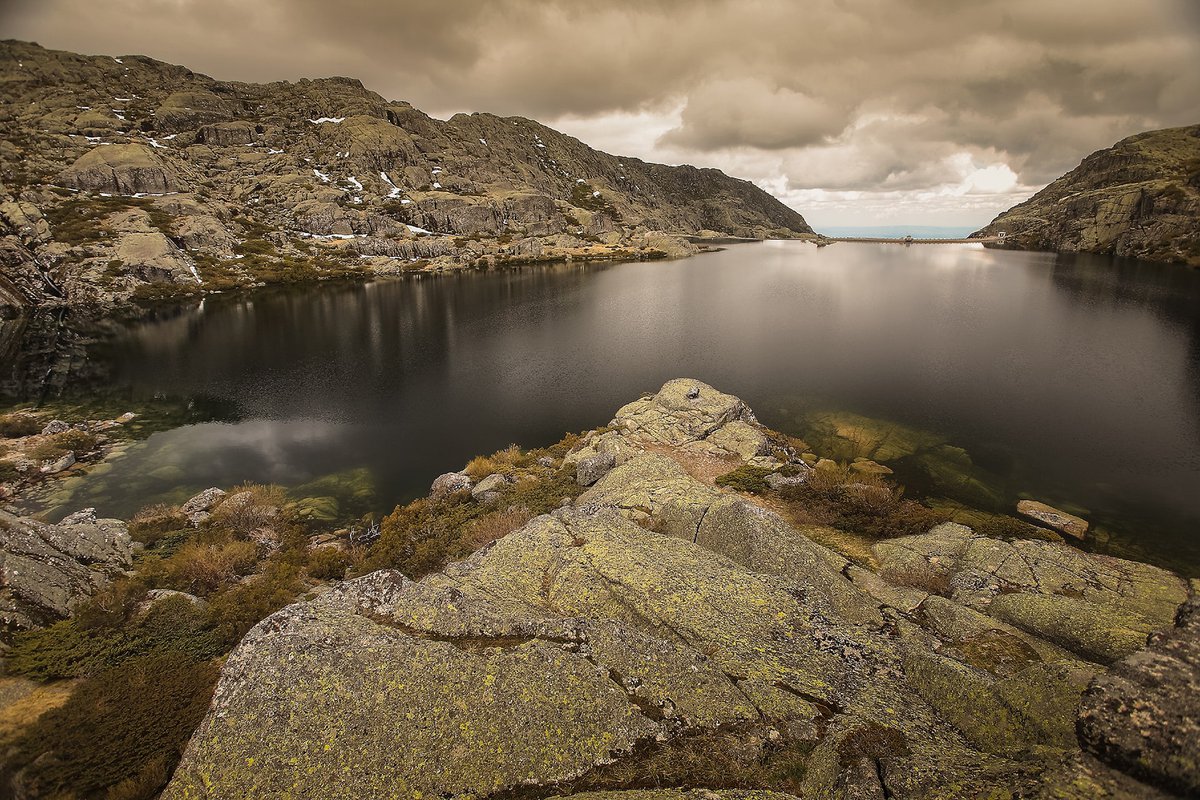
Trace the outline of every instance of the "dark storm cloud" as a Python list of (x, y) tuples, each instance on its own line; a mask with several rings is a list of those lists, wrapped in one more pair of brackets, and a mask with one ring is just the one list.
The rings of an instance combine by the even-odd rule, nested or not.
[(636, 155), (739, 166), (760, 180), (785, 177), (788, 188), (857, 189), (879, 184), (916, 189), (962, 172), (962, 156), (1009, 166), (1026, 186), (1043, 183), (1076, 164), (1082, 155), (1139, 130), (1200, 121), (1200, 2), (1196, 0), (974, 0), (807, 0), (609, 0), (605, 2), (510, 0), (340, 0), (11, 0), (0, 7), (3, 35), (37, 40), (46, 46), (95, 53), (144, 53), (227, 79), (271, 80), (335, 74), (354, 76), (390, 99), (405, 99), (432, 113), (477, 109), (579, 123), (572, 130), (588, 140), (586, 120), (657, 114), (661, 136)]

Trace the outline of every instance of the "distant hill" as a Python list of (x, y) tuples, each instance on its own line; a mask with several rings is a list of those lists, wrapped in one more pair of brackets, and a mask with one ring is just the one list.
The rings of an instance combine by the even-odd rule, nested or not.
[(1007, 232), (1007, 246), (1029, 249), (1091, 252), (1200, 265), (1200, 124), (1137, 134), (1086, 157), (1079, 166), (1027, 200), (998, 216), (976, 236)]
[(441, 122), (402, 102), (388, 101), (348, 77), (259, 84), (220, 81), (142, 56), (84, 56), (7, 40), (0, 49), (0, 306), (119, 301), (133, 297), (224, 289), (257, 284), (419, 269), (459, 268), (565, 258), (646, 258), (695, 252), (688, 236), (794, 237), (812, 234), (803, 217), (751, 183), (712, 169), (667, 166), (605, 154), (530, 119), (463, 113)]

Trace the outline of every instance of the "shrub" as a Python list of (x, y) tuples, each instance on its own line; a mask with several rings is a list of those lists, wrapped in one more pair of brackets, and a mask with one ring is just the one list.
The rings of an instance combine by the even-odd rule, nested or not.
[(23, 476), (12, 461), (0, 460), (0, 482), (10, 482), (18, 480)]
[(276, 246), (268, 240), (259, 238), (252, 238), (235, 245), (234, 249), (237, 254), (246, 255), (261, 255), (274, 254), (276, 251)]
[(169, 533), (181, 530), (187, 526), (187, 518), (178, 507), (167, 504), (155, 504), (141, 509), (129, 520), (128, 529), (133, 540), (149, 545), (161, 540)]
[(521, 507), (511, 507), (504, 510), (497, 510), (484, 515), (468, 525), (464, 531), (462, 540), (463, 546), (468, 552), (472, 552), (487, 544), (502, 538), (527, 523), (533, 516), (528, 509)]
[(513, 444), (489, 456), (478, 456), (470, 460), (463, 471), (476, 480), (480, 479), (494, 473), (511, 474), (523, 455), (518, 445)]
[(99, 591), (75, 610), (74, 618), (76, 625), (82, 629), (111, 628), (123, 625), (130, 617), (141, 601), (145, 599), (149, 586), (146, 581), (140, 577), (121, 577)]
[(72, 451), (79, 455), (87, 453), (95, 449), (99, 442), (95, 435), (82, 431), (72, 429), (47, 437), (32, 448), (26, 451), (27, 457), (39, 461), (55, 460)]
[[(437, 499), (422, 498), (396, 509), (381, 521), (381, 536), (371, 548), (361, 567), (363, 571), (388, 567), (395, 568), (414, 578), (439, 569), (448, 561), (465, 556), (486, 542), (486, 530), (494, 534), (507, 525), (512, 525), (518, 517), (496, 517), (472, 534), (473, 523), (495, 512), (494, 508), (467, 500), (459, 494)], [(547, 470), (524, 475), (523, 479), (500, 489), (497, 504), (500, 508), (514, 508), (527, 519), (551, 511), (563, 502), (579, 495), (582, 490), (571, 471), (562, 469), (552, 472)], [(530, 454), (511, 456), (513, 463), (526, 460)]]
[(42, 430), (42, 423), (34, 416), (20, 412), (0, 415), (0, 436), (7, 438), (17, 438), (37, 434)]
[(257, 565), (258, 549), (255, 543), (247, 541), (231, 541), (221, 544), (190, 542), (183, 546), (165, 562), (167, 580), (172, 587), (203, 596), (213, 593), (223, 586), (248, 573)]
[(244, 484), (231, 490), (229, 494), (212, 512), (210, 519), (210, 525), (221, 527), (245, 538), (258, 529), (271, 526), (280, 521), (282, 508), (288, 501), (286, 491), (280, 486), (253, 484)]
[(299, 568), (286, 562), (271, 560), (266, 566), (262, 573), (253, 580), (230, 588), (212, 599), (209, 610), (214, 636), (227, 647), (232, 647), (258, 622), (292, 602), (303, 587)]
[(778, 493), (794, 520), (828, 526), (877, 538), (889, 538), (922, 533), (950, 519), (950, 513), (931, 509), (915, 501), (903, 499), (903, 489), (888, 483), (882, 476), (856, 473), (844, 465), (826, 464), (810, 473), (808, 479), (800, 485), (782, 487)]
[(731, 488), (736, 490), (753, 494), (764, 494), (770, 489), (765, 479), (767, 475), (771, 474), (772, 470), (748, 465), (742, 465), (733, 470), (715, 478), (716, 485)]
[(322, 547), (312, 550), (309, 555), (307, 571), (311, 577), (321, 580), (332, 580), (344, 578), (346, 569), (351, 565), (351, 558), (343, 551), (330, 547)]
[(19, 772), (28, 797), (93, 797), (114, 784), (120, 788), (114, 796), (149, 800), (161, 791), (171, 770), (178, 763), (185, 745), (207, 709), (219, 673), (213, 663), (197, 663), (179, 653), (141, 657), (104, 672), (80, 686), (62, 707), (45, 712), (15, 743), (5, 770), (8, 778)]
[(193, 660), (207, 660), (222, 652), (222, 641), (211, 633), (208, 614), (184, 598), (167, 598), (157, 602), (141, 617), (123, 627), (83, 627), (78, 619), (66, 620), (42, 629), (15, 634), (7, 670), (37, 680), (85, 677), (116, 667), (133, 658), (174, 653), (184, 655)]

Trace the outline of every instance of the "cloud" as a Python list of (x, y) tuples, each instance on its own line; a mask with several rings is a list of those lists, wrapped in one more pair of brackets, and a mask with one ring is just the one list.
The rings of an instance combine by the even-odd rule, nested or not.
[(702, 85), (689, 94), (678, 126), (661, 137), (663, 144), (697, 149), (703, 151), (740, 146), (774, 149), (801, 147), (819, 143), (841, 131), (849, 121), (848, 110), (836, 108), (827, 101), (784, 87), (771, 87), (751, 77), (711, 81)]
[(594, 146), (648, 159), (743, 169), (741, 175), (795, 192), (873, 191), (919, 210), (919, 195), (973, 179), (975, 188), (994, 185), (955, 166), (965, 153), (977, 169), (1008, 169), (1022, 188), (1042, 185), (1077, 164), (1085, 154), (1141, 130), (1198, 122), (1200, 89), (1200, 4), (1192, 0), (978, 0), (966, 4), (929, 0), (618, 0), (589, 4), (571, 0), (430, 0), (340, 0), (9, 0), (0, 11), (5, 34), (82, 52), (143, 53), (226, 79), (262, 81), (326, 75), (352, 75), (390, 99), (404, 99), (435, 115), (474, 110), (530, 116), (565, 129)]

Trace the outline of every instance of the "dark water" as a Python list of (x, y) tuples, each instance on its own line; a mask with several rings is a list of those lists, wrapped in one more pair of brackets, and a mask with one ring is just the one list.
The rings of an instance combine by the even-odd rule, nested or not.
[(975, 245), (900, 246), (839, 244), (821, 250), (798, 243), (767, 242), (675, 262), (533, 269), (260, 294), (251, 299), (219, 298), (121, 328), (111, 340), (95, 346), (62, 395), (105, 392), (131, 404), (176, 396), (224, 409), (239, 422), (189, 425), (153, 434), (102, 474), (80, 481), (62, 511), (93, 504), (103, 513), (125, 515), (156, 498), (248, 479), (298, 485), (333, 472), (366, 467), (354, 480), (373, 481), (376, 510), (423, 493), (434, 476), (512, 442), (534, 447), (606, 422), (617, 407), (673, 377), (690, 375), (745, 398), (767, 424), (803, 434), (806, 413), (826, 410), (849, 411), (935, 432), (971, 455), (977, 474), (1009, 508), (1022, 493), (1082, 510), (1105, 530), (1106, 548), (1197, 571), (1200, 554), (1200, 273), (1179, 267), (1095, 257), (989, 251)]

